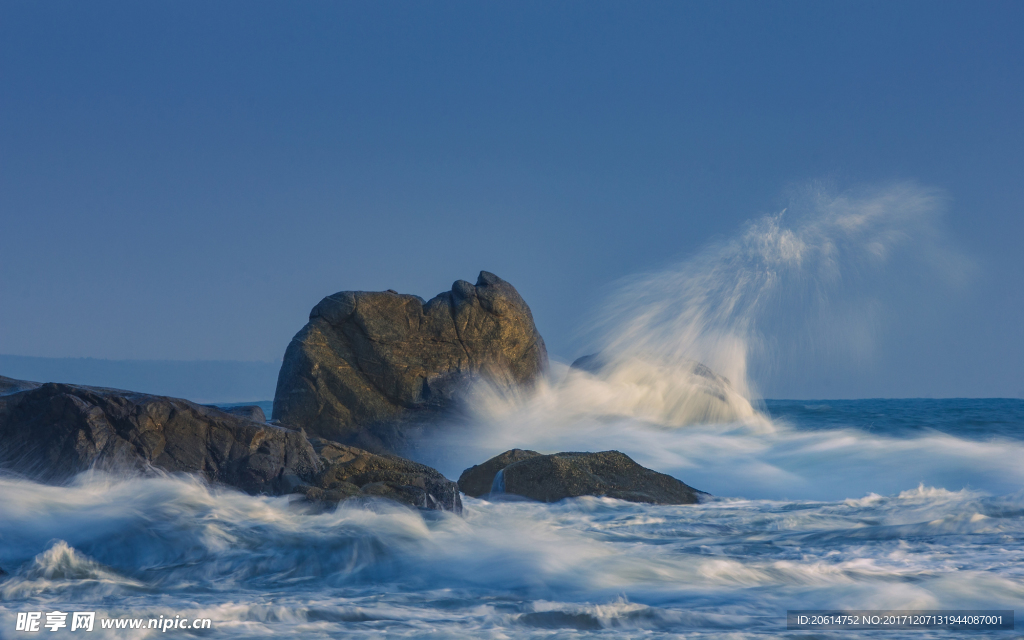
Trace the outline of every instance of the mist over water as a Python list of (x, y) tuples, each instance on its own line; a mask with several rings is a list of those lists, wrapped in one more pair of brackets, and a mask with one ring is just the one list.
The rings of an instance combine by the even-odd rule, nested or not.
[[(0, 475), (0, 565), (12, 574), (0, 582), (0, 637), (11, 635), (17, 611), (95, 610), (102, 616), (184, 615), (214, 619), (213, 637), (348, 637), (487, 638), (552, 637), (776, 637), (784, 634), (786, 609), (1023, 609), (1024, 594), (1024, 400), (888, 400), (798, 401), (762, 400), (758, 391), (799, 366), (817, 367), (869, 361), (883, 331), (887, 286), (907, 273), (928, 273), (937, 284), (966, 277), (971, 265), (942, 241), (940, 194), (905, 184), (837, 195), (808, 188), (785, 211), (764, 216), (677, 266), (621, 282), (591, 330), (596, 358), (577, 370), (559, 362), (531, 394), (511, 398), (483, 385), (472, 391), (465, 420), (418, 444), (412, 455), (456, 479), (462, 470), (515, 446), (544, 452), (616, 450), (713, 495), (698, 506), (655, 506), (590, 497), (546, 504), (465, 498), (466, 515), (417, 511), (386, 502), (344, 503), (330, 513), (312, 513), (290, 497), (249, 496), (182, 476), (123, 477), (89, 472), (60, 488)], [(884, 637), (956, 637), (953, 633), (912, 631)], [(843, 638), (878, 637), (876, 632), (844, 632)], [(125, 632), (99, 631), (97, 637), (125, 637)]]
[(429, 443), (423, 456), (454, 477), (463, 469), (514, 446), (542, 451), (619, 449), (643, 463), (713, 494), (757, 498), (839, 499), (871, 492), (897, 492), (923, 483), (960, 488), (971, 485), (999, 492), (1018, 489), (1024, 477), (1015, 462), (1023, 452), (1015, 441), (964, 442), (949, 433), (904, 433), (897, 424), (890, 433), (864, 432), (856, 419), (811, 433), (787, 419), (773, 419), (757, 388), (804, 367), (843, 367), (869, 360), (876, 345), (884, 302), (898, 279), (926, 275), (937, 289), (970, 277), (972, 264), (947, 242), (941, 231), (942, 195), (934, 190), (908, 183), (837, 193), (813, 184), (795, 193), (787, 209), (749, 221), (735, 237), (716, 242), (675, 267), (622, 280), (590, 328), (597, 364), (580, 370), (556, 365), (549, 380), (532, 396), (509, 398), (482, 386), (474, 395), (470, 428), (457, 431), (440, 445)]
[[(878, 315), (893, 282), (926, 274), (935, 285), (968, 277), (971, 264), (944, 240), (941, 230), (942, 198), (938, 192), (912, 184), (897, 185), (837, 193), (823, 186), (810, 185), (794, 193), (787, 209), (749, 221), (735, 237), (713, 243), (675, 267), (622, 280), (590, 328), (594, 345), (610, 361), (609, 376), (620, 366), (635, 369), (638, 361), (658, 369), (679, 370), (694, 360), (727, 378), (737, 393), (753, 401), (758, 395), (758, 386), (772, 376), (789, 376), (795, 372), (786, 370), (817, 359), (836, 369), (871, 355), (879, 328)], [(746, 417), (746, 407), (730, 402), (735, 417)], [(662, 416), (677, 424), (684, 417), (668, 412)], [(688, 422), (700, 422), (705, 417), (695, 413)], [(678, 404), (666, 398), (666, 407)]]
[[(466, 499), (466, 516), (417, 511), (384, 502), (342, 505), (331, 513), (305, 514), (286, 498), (252, 497), (178, 477), (128, 479), (88, 473), (68, 488), (53, 488), (11, 479), (0, 479), (0, 534), (5, 542), (0, 559), (13, 575), (0, 583), (0, 627), (9, 638), (18, 611), (97, 611), (99, 617), (176, 615), (214, 620), (213, 637), (494, 637), (544, 637), (561, 634), (659, 637), (684, 632), (693, 637), (775, 637), (784, 633), (785, 610), (801, 608), (1018, 608), (1023, 600), (1024, 500), (1020, 492), (1002, 497), (923, 486), (893, 494), (826, 502), (714, 499), (697, 506), (651, 506), (590, 497), (550, 504)], [(96, 630), (96, 637), (124, 637), (125, 632)]]

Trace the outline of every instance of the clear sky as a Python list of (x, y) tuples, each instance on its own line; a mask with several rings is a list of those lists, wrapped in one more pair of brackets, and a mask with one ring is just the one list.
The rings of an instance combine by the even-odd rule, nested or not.
[(514, 284), (530, 304), (553, 356), (569, 360), (587, 349), (576, 336), (618, 278), (673, 265), (712, 241), (734, 236), (746, 220), (786, 208), (790, 192), (811, 181), (827, 180), (842, 189), (909, 181), (942, 194), (941, 233), (974, 268), (967, 284), (942, 288), (919, 275), (899, 287), (870, 361), (797, 364), (760, 384), (768, 396), (1024, 396), (1024, 3), (1018, 2), (376, 2), (130, 2), (1, 1), (0, 6), (0, 353), (31, 356), (160, 359), (277, 360), (318, 299), (341, 289), (393, 289), (429, 297), (486, 268)]

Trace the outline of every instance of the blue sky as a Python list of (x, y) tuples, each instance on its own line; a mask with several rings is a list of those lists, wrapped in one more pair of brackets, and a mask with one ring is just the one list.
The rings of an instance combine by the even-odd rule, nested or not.
[(790, 362), (760, 387), (775, 396), (1024, 396), (1024, 124), (1024, 4), (1017, 2), (437, 2), (0, 2), (0, 14), (0, 353), (35, 356), (152, 359), (277, 360), (318, 299), (341, 289), (394, 289), (429, 297), (486, 268), (513, 283), (529, 302), (553, 355), (569, 360), (588, 349), (576, 331), (595, 315), (616, 279), (673, 265), (711, 242), (734, 236), (746, 221), (785, 208), (793, 191), (820, 180), (842, 189), (909, 181), (944, 194), (939, 232), (974, 266), (968, 283), (948, 287), (894, 265), (878, 347), (867, 361)]

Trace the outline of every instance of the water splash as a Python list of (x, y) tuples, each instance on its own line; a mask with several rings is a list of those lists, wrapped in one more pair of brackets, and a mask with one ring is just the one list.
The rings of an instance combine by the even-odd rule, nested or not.
[(792, 196), (788, 209), (747, 222), (734, 238), (711, 244), (686, 261), (659, 271), (621, 280), (588, 329), (596, 356), (583, 367), (557, 372), (560, 379), (529, 399), (488, 396), (488, 391), (478, 391), (475, 401), (481, 421), (526, 410), (523, 405), (539, 404), (558, 422), (572, 416), (621, 416), (670, 427), (719, 422), (758, 422), (759, 382), (825, 362), (834, 367), (871, 358), (879, 329), (884, 283), (894, 280), (889, 270), (897, 263), (902, 271), (912, 262), (939, 275), (934, 279), (950, 281), (970, 272), (969, 262), (944, 243), (939, 229), (944, 199), (938, 191), (909, 183), (837, 193), (819, 186), (809, 186)]
[[(827, 359), (833, 362), (869, 358), (877, 338), (880, 285), (893, 261), (907, 259), (930, 266), (954, 264), (945, 271), (961, 273), (967, 269), (965, 261), (943, 243), (939, 228), (943, 199), (938, 191), (907, 183), (837, 194), (821, 186), (808, 186), (793, 196), (788, 209), (749, 221), (734, 238), (709, 245), (691, 258), (671, 268), (622, 280), (591, 330), (595, 335), (594, 344), (608, 363), (597, 376), (615, 385), (632, 384), (648, 392), (635, 394), (618, 413), (657, 418), (667, 425), (747, 419), (759, 395), (755, 378), (779, 373), (780, 362), (792, 366), (798, 361), (787, 355), (799, 352), (807, 358)], [(722, 399), (694, 372), (694, 363), (702, 363), (724, 378), (731, 393)]]
[[(970, 271), (970, 264), (945, 242), (940, 231), (944, 200), (939, 191), (907, 183), (838, 193), (812, 185), (795, 194), (785, 210), (751, 220), (733, 238), (710, 244), (691, 258), (669, 268), (623, 280), (616, 287), (589, 330), (596, 356), (573, 368), (554, 362), (551, 377), (528, 395), (508, 396), (483, 385), (472, 392), (470, 427), (432, 441), (416, 452), (419, 459), (457, 477), (461, 470), (513, 447), (542, 451), (618, 449), (663, 472), (680, 474), (689, 483), (714, 493), (714, 486), (695, 484), (714, 475), (719, 490), (736, 491), (737, 485), (720, 481), (721, 461), (742, 465), (742, 484), (771, 487), (789, 497), (813, 494), (811, 483), (819, 487), (819, 496), (834, 496), (843, 489), (808, 479), (801, 467), (817, 466), (812, 460), (831, 457), (809, 451), (805, 462), (785, 454), (786, 448), (804, 444), (803, 436), (769, 418), (757, 389), (774, 378), (790, 379), (818, 366), (841, 368), (848, 363), (870, 360), (879, 336), (887, 284), (899, 279), (892, 272), (915, 273), (911, 267), (926, 270), (937, 281), (951, 282)], [(842, 434), (835, 440), (850, 443), (856, 457), (871, 457), (858, 449), (870, 439)], [(917, 483), (922, 477), (903, 477), (902, 487)], [(711, 447), (717, 454), (704, 456), (699, 447)], [(860, 473), (851, 480), (860, 488)]]
[[(177, 613), (213, 618), (219, 637), (378, 637), (383, 634), (422, 637), (534, 637), (559, 633), (646, 637), (662, 632), (698, 637), (779, 637), (788, 608), (1021, 608), (1024, 524), (1022, 407), (988, 402), (984, 407), (858, 402), (791, 406), (782, 419), (777, 404), (757, 402), (765, 370), (791, 376), (792, 353), (830, 360), (871, 356), (880, 306), (872, 286), (900, 261), (947, 264), (947, 280), (969, 270), (942, 247), (937, 228), (941, 196), (911, 184), (837, 195), (809, 188), (785, 211), (750, 221), (735, 238), (715, 244), (678, 266), (622, 282), (595, 331), (601, 366), (571, 371), (563, 364), (531, 396), (504, 397), (477, 388), (469, 429), (434, 440), (439, 452), (429, 462), (450, 476), (513, 446), (543, 451), (619, 449), (652, 467), (720, 496), (690, 507), (645, 505), (588, 497), (554, 504), (466, 498), (466, 516), (419, 512), (388, 503), (343, 504), (335, 511), (307, 514), (282, 497), (249, 496), (177, 475), (135, 479), (98, 473), (81, 475), (64, 488), (0, 476), (0, 564), (13, 574), (0, 584), (0, 628), (12, 629), (16, 612), (60, 607), (148, 616)], [(979, 415), (1003, 430), (978, 434)]]
[[(688, 506), (643, 505), (599, 498), (583, 498), (552, 504), (467, 499), (465, 517), (380, 503), (342, 506), (328, 513), (296, 514), (284, 498), (265, 498), (212, 489), (183, 477), (125, 479), (93, 475), (65, 489), (66, 501), (41, 485), (0, 478), (0, 493), (36, 505), (35, 517), (0, 503), (0, 538), (20, 542), (0, 548), (0, 559), (13, 575), (0, 583), (0, 629), (13, 629), (16, 613), (28, 610), (96, 610), (100, 618), (128, 615), (149, 618), (170, 613), (214, 619), (215, 637), (375, 637), (404, 634), (415, 637), (537, 637), (538, 629), (558, 629), (582, 637), (647, 637), (660, 632), (709, 637), (777, 637), (783, 630), (787, 608), (887, 608), (1020, 607), (1024, 591), (1017, 567), (1023, 558), (1024, 495), (995, 498), (976, 491), (948, 491), (926, 485), (900, 493), (833, 502), (789, 502), (719, 499)], [(204, 523), (216, 523), (228, 545), (206, 533)], [(95, 509), (122, 517), (95, 522)], [(33, 536), (24, 537), (25, 523), (35, 523)]]

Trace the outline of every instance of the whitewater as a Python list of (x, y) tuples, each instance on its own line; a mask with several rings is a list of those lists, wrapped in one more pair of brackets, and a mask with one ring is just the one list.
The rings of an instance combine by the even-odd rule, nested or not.
[[(209, 617), (213, 629), (165, 632), (228, 638), (541, 638), (960, 637), (946, 631), (786, 632), (786, 611), (800, 609), (1010, 609), (1024, 608), (1024, 399), (763, 400), (757, 388), (810, 354), (838, 360), (870, 359), (878, 305), (865, 303), (877, 278), (891, 277), (891, 263), (916, 256), (923, 268), (961, 273), (967, 267), (936, 233), (941, 197), (912, 184), (854, 193), (806, 195), (786, 211), (755, 219), (736, 235), (677, 265), (620, 282), (589, 334), (601, 366), (582, 370), (554, 362), (549, 378), (521, 396), (507, 397), (482, 384), (467, 396), (461, 417), (416, 445), (410, 455), (451, 477), (513, 446), (546, 452), (616, 450), (711, 494), (698, 505), (658, 506), (588, 496), (546, 505), (500, 496), (464, 499), (465, 514), (415, 510), (383, 501), (347, 502), (327, 512), (314, 511), (294, 497), (251, 496), (184, 475), (83, 473), (64, 486), (48, 486), (10, 474), (0, 475), (0, 585), (0, 638), (28, 637), (14, 628), (19, 611), (95, 611), (98, 618)], [(96, 627), (94, 637), (157, 637), (160, 630), (106, 630)], [(1015, 637), (1015, 631), (971, 632), (974, 637)], [(80, 635), (63, 628), (54, 637)]]

